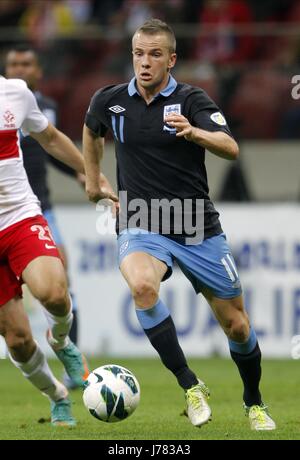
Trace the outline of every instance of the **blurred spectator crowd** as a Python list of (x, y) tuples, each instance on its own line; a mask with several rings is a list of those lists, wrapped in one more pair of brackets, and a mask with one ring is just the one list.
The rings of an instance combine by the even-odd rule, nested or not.
[(45, 73), (41, 89), (60, 102), (61, 127), (74, 138), (80, 139), (83, 118), (91, 95), (101, 86), (128, 81), (132, 77), (131, 58), (131, 36), (138, 26), (152, 16), (166, 21), (173, 26), (178, 39), (178, 62), (174, 73), (176, 78), (204, 88), (219, 104), (225, 113), (234, 133), (238, 138), (267, 139), (300, 139), (300, 102), (291, 97), (292, 86), (291, 81), (293, 75), (300, 75), (300, 0), (41, 0), (0, 0), (0, 35), (2, 60), (8, 49), (21, 41), (28, 43), (40, 52)]

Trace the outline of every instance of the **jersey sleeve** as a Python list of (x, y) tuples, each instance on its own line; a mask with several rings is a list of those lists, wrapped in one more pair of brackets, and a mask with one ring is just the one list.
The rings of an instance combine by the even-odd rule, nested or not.
[(55, 126), (57, 126), (58, 122), (57, 121), (57, 111), (54, 109), (56, 108), (46, 108), (42, 110), (42, 112), (46, 118), (47, 118), (49, 122)]
[(91, 102), (85, 118), (85, 124), (92, 132), (100, 137), (104, 137), (108, 129), (105, 113), (105, 108), (106, 98), (104, 90), (101, 89), (95, 93), (91, 100)]
[(219, 108), (211, 98), (202, 90), (198, 90), (193, 93), (190, 97), (188, 115), (189, 120), (192, 125), (207, 131), (213, 132), (220, 131), (224, 132), (232, 137), (232, 135), (224, 115)]
[(35, 98), (32, 92), (27, 88), (23, 90), (24, 92), (25, 103), (27, 104), (27, 109), (24, 121), (23, 122), (21, 128), (24, 135), (25, 136), (32, 132), (37, 133), (41, 132), (46, 129), (49, 123), (48, 119), (45, 116), (40, 110), (38, 106)]

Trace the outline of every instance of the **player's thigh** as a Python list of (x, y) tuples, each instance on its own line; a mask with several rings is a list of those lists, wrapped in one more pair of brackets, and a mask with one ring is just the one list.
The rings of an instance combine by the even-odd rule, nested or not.
[(43, 216), (38, 215), (32, 218), (26, 219), (20, 222), (17, 227), (12, 230), (10, 244), (7, 253), (8, 263), (15, 276), (22, 279), (28, 286), (34, 296), (37, 289), (45, 289), (45, 287), (51, 288), (57, 284), (64, 284), (66, 277), (63, 265), (58, 250), (49, 230), (48, 224)]
[(44, 211), (43, 215), (47, 222), (48, 226), (50, 230), (50, 234), (52, 239), (55, 243), (65, 266), (66, 268), (67, 261), (67, 257), (66, 252), (64, 246), (64, 241), (57, 222), (56, 218), (55, 213), (52, 209), (47, 209), (49, 210)]
[(5, 305), (12, 299), (17, 298), (22, 298), (22, 293), (21, 282), (13, 271), (9, 265), (8, 260), (0, 260), (0, 310)]
[(135, 252), (127, 255), (122, 261), (120, 267), (121, 272), (123, 276), (127, 282), (131, 290), (133, 290), (141, 283), (146, 283), (152, 285), (158, 292), (160, 283), (168, 269), (167, 265), (163, 262), (147, 253), (141, 252)]
[(64, 267), (67, 272), (68, 269), (68, 260), (66, 251), (64, 246), (62, 245), (57, 245), (57, 248), (60, 256), (63, 262)]
[(242, 294), (234, 298), (224, 299), (216, 297), (212, 291), (208, 289), (203, 289), (202, 293), (206, 299), (213, 311), (219, 323), (226, 333), (228, 333), (232, 330), (247, 329), (249, 328), (249, 318), (244, 306), (244, 302)]
[(33, 340), (32, 337), (31, 330), (28, 318), (26, 313), (24, 307), (22, 299), (18, 295), (8, 301), (5, 305), (1, 306), (0, 311), (0, 334), (4, 336), (8, 343), (15, 343), (16, 339), (20, 339)]
[(54, 290), (67, 291), (67, 280), (64, 267), (60, 258), (56, 257), (40, 256), (31, 261), (27, 266), (22, 273), (22, 279), (27, 285), (32, 294), (37, 298), (41, 298), (48, 297), (47, 293)]
[(67, 267), (68, 263), (66, 251), (64, 245), (63, 239), (58, 225), (54, 211), (51, 209), (44, 211), (43, 215), (47, 222), (50, 229), (51, 237), (52, 239), (55, 243), (57, 247), (60, 256), (63, 262), (65, 268), (67, 271)]

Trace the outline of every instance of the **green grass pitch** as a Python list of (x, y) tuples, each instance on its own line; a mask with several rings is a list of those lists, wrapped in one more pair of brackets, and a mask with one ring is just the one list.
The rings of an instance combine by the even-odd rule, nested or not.
[[(208, 385), (211, 391), (210, 403), (213, 414), (213, 421), (199, 429), (192, 426), (186, 417), (179, 416), (184, 406), (183, 394), (170, 373), (164, 369), (158, 359), (106, 359), (101, 358), (91, 360), (90, 365), (94, 368), (111, 362), (125, 366), (135, 373), (141, 385), (141, 402), (135, 413), (128, 419), (120, 423), (110, 424), (103, 423), (91, 417), (83, 405), (81, 391), (72, 392), (71, 397), (74, 403), (73, 412), (79, 424), (73, 428), (54, 428), (46, 421), (41, 424), (41, 419), (49, 419), (49, 404), (46, 398), (40, 395), (21, 375), (8, 360), (0, 360), (0, 440), (11, 439), (38, 439), (127, 440), (178, 440), (265, 439), (300, 439), (300, 418), (299, 361), (285, 360), (265, 360), (263, 364), (263, 373), (262, 390), (265, 402), (269, 405), (271, 413), (277, 423), (278, 429), (272, 432), (251, 432), (241, 406), (241, 383), (234, 364), (229, 360), (216, 358), (212, 359), (196, 359), (188, 360), (191, 366)], [(51, 366), (58, 377), (61, 373), (60, 364), (56, 361), (51, 361)]]

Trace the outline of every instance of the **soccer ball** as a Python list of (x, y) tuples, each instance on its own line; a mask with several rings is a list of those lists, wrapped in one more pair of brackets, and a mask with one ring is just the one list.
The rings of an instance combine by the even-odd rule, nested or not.
[(121, 366), (110, 364), (98, 368), (91, 372), (86, 381), (83, 396), (84, 403), (90, 414), (99, 420), (110, 423), (122, 421), (132, 414), (138, 405), (140, 398), (140, 386), (135, 376), (127, 369)]

